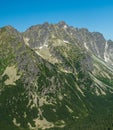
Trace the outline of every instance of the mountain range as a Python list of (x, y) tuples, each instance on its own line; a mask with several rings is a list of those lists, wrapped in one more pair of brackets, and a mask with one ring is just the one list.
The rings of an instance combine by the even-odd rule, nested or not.
[(59, 129), (66, 130), (113, 130), (113, 59), (113, 40), (106, 40), (102, 34), (98, 32), (89, 32), (87, 29), (83, 28), (80, 29), (69, 26), (63, 21), (60, 22), (56, 24), (45, 23), (32, 26), (24, 32), (20, 32), (11, 26), (7, 26), (0, 28), (0, 130), (61, 130)]

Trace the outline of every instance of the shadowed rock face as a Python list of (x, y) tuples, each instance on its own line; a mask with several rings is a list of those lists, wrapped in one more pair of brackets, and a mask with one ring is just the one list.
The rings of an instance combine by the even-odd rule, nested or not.
[[(46, 129), (74, 129), (87, 130), (91, 129), (95, 130), (100, 130), (107, 129), (106, 125), (111, 127), (112, 120), (112, 116), (113, 80), (113, 66), (112, 68), (113, 60), (113, 43), (111, 40), (107, 41), (104, 39), (103, 35), (97, 32), (90, 33), (88, 30), (83, 28), (81, 29), (70, 27), (66, 23), (62, 21), (57, 24), (53, 24), (45, 23), (41, 25), (32, 26), (27, 30), (23, 33), (19, 33), (17, 30), (10, 26), (7, 26), (0, 29), (0, 129), (6, 130), (13, 129), (11, 130)], [(70, 127), (70, 124), (75, 124), (73, 125)]]

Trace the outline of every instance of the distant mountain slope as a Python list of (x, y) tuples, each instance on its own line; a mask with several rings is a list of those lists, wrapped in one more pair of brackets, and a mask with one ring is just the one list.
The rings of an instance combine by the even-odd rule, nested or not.
[(113, 43), (111, 40), (107, 41), (104, 38), (100, 33), (95, 32), (91, 33), (86, 29), (79, 29), (68, 26), (65, 22), (60, 22), (57, 24), (51, 24), (47, 23), (40, 25), (33, 26), (23, 33), (19, 33), (17, 30), (10, 26), (7, 26), (0, 29), (0, 130), (25, 130), (32, 129), (36, 130), (41, 129), (60, 129), (69, 130), (69, 128), (73, 130), (75, 129), (80, 130), (107, 130), (112, 129), (113, 109), (113, 105), (112, 101), (113, 97), (113, 56), (112, 58)]

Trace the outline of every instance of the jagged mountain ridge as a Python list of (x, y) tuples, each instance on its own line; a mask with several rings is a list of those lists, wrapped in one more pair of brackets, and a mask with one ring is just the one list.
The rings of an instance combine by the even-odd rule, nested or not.
[[(69, 42), (77, 45), (85, 47), (86, 49), (90, 51), (97, 56), (112, 64), (113, 61), (112, 56), (113, 55), (112, 48), (113, 42), (110, 40), (106, 41), (102, 34), (98, 32), (92, 32), (92, 33), (87, 30), (88, 29), (82, 28), (80, 29), (68, 26), (65, 22), (60, 22), (57, 24), (53, 24), (45, 23), (41, 25), (38, 25), (30, 27), (24, 34), (24, 36), (28, 38), (29, 40), (30, 47), (34, 48), (35, 47), (40, 47), (47, 44), (50, 38), (55, 38), (59, 39), (65, 42)], [(33, 40), (35, 41), (32, 41)]]
[[(78, 128), (83, 130), (84, 124), (83, 122), (89, 118), (95, 118), (95, 114), (98, 115), (99, 120), (98, 119), (96, 123), (101, 120), (101, 119), (108, 118), (109, 113), (112, 113), (112, 109), (113, 77), (112, 70), (113, 72), (112, 63), (112, 41), (106, 41), (103, 36), (99, 33), (91, 33), (86, 29), (76, 29), (67, 25), (63, 22), (56, 24), (50, 24), (46, 23), (42, 25), (33, 26), (24, 33), (20, 33), (16, 30), (10, 26), (4, 27), (0, 29), (0, 63), (1, 68), (0, 73), (0, 112), (1, 110), (0, 119), (0, 125), (1, 129), (24, 129), (22, 130), (31, 129), (45, 129), (49, 128), (58, 129), (69, 129), (65, 127), (72, 123), (76, 124), (72, 129)], [(99, 130), (104, 128), (105, 126), (101, 128), (92, 123), (91, 125), (95, 125), (93, 129)], [(87, 124), (84, 129), (88, 129), (90, 126), (90, 122), (87, 127)], [(8, 123), (7, 127), (4, 126)], [(105, 115), (102, 113), (106, 113)]]

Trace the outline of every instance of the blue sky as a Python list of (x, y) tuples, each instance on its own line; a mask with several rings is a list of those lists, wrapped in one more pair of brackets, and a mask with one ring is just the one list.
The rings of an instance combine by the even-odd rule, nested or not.
[(113, 41), (113, 0), (0, 0), (0, 27), (7, 25), (11, 25), (20, 31), (24, 31), (25, 30), (29, 27), (33, 25), (39, 24), (43, 23), (47, 21), (50, 23), (56, 23), (60, 21), (65, 21), (68, 25), (80, 28), (82, 27), (87, 28), (92, 32), (93, 31), (97, 31), (103, 33), (106, 39), (112, 39)]

